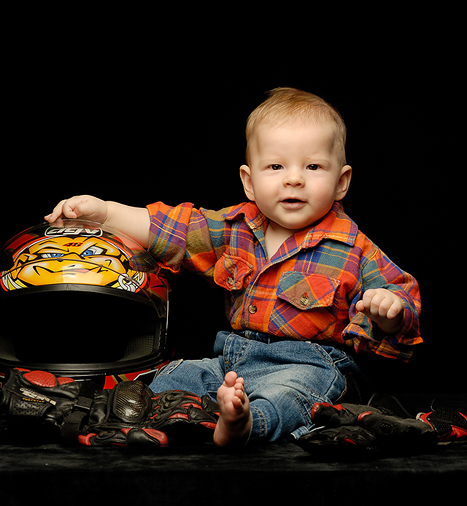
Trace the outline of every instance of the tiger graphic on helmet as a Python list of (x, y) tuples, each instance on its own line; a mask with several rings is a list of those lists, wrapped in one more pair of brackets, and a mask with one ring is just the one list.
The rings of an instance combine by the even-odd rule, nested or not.
[(36, 286), (41, 286), (62, 283), (69, 283), (105, 286), (135, 292), (141, 289), (146, 280), (146, 274), (131, 269), (129, 254), (123, 250), (122, 246), (107, 238), (102, 240), (102, 230), (98, 228), (86, 228), (78, 227), (56, 228), (50, 227), (45, 232), (45, 237), (34, 239), (15, 252), (13, 259), (13, 267), (1, 279), (3, 290), (12, 290)]

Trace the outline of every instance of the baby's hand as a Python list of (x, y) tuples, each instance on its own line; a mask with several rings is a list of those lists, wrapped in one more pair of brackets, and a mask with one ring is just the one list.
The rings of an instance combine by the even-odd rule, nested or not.
[(104, 201), (88, 195), (83, 195), (63, 200), (55, 207), (52, 213), (43, 218), (50, 223), (54, 222), (60, 218), (70, 218), (74, 219), (79, 218), (85, 219), (101, 223), (105, 223), (107, 216), (107, 203)]
[(404, 305), (402, 300), (392, 292), (385, 289), (380, 288), (367, 290), (364, 294), (362, 299), (356, 304), (357, 311), (362, 312), (373, 321), (374, 321), (383, 332), (387, 334), (395, 334), (402, 328), (404, 321)]

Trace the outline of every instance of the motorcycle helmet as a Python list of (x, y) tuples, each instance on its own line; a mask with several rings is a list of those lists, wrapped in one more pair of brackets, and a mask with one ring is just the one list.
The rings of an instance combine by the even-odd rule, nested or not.
[(91, 221), (62, 219), (52, 224), (44, 223), (30, 228), (18, 234), (6, 243), (0, 253), (0, 312), (2, 319), (0, 326), (0, 375), (12, 367), (43, 370), (77, 379), (93, 378), (102, 388), (112, 388), (118, 381), (135, 379), (144, 376), (149, 383), (157, 368), (168, 362), (171, 352), (167, 339), (168, 295), (169, 289), (168, 282), (156, 263), (143, 247), (116, 230)]

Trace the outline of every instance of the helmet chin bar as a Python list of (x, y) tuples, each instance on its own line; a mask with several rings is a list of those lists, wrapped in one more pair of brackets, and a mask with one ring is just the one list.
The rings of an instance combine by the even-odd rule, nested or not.
[(10, 318), (6, 319), (0, 331), (0, 364), (15, 367), (46, 370), (55, 373), (66, 374), (72, 377), (113, 374), (142, 370), (161, 361), (166, 351), (166, 324), (163, 304), (158, 308), (144, 296), (102, 287), (92, 287), (85, 285), (52, 285), (45, 288), (18, 290), (0, 296), (0, 305)]

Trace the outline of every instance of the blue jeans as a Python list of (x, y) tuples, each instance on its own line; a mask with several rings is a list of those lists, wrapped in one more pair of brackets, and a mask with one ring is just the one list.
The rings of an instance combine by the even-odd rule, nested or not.
[(351, 370), (358, 374), (358, 367), (350, 356), (340, 349), (307, 341), (298, 341), (292, 340), (278, 341), (268, 334), (246, 331), (242, 335), (228, 332), (218, 332), (213, 350), (218, 358), (198, 360), (179, 360), (171, 362), (159, 372), (149, 387), (155, 392), (173, 389), (187, 390), (201, 396), (207, 394), (214, 400), (227, 372), (232, 370), (245, 379), (245, 391), (249, 398), (252, 421), (250, 440), (274, 441), (283, 442), (292, 436), (297, 438), (314, 428), (309, 413), (314, 402), (324, 402), (335, 403), (345, 391), (346, 387), (345, 371)]

